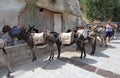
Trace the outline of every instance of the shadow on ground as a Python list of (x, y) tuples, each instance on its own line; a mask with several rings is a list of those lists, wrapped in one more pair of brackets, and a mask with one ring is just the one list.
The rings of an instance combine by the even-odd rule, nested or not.
[[(23, 74), (27, 72), (31, 72), (29, 71), (34, 72), (38, 69), (49, 70), (55, 70), (61, 68), (63, 68), (61, 67), (67, 63), (65, 63), (63, 62), (55, 58), (56, 59), (49, 61), (51, 60), (46, 60), (49, 58), (47, 57), (43, 58), (38, 58), (36, 61), (32, 62), (30, 61), (32, 60), (28, 60), (24, 62), (16, 64), (17, 65), (13, 65), (11, 66), (13, 71), (11, 74), (11, 77), (9, 78), (17, 78), (14, 76), (18, 76), (23, 73)], [(8, 78), (6, 77), (5, 76), (5, 69), (1, 69), (3, 70), (0, 70), (0, 78)], [(47, 54), (46, 56), (48, 56)]]
[(92, 64), (97, 63), (97, 61), (93, 59), (88, 58), (84, 58), (80, 59), (79, 57), (73, 57), (70, 59), (73, 59), (79, 61), (84, 61), (88, 64)]

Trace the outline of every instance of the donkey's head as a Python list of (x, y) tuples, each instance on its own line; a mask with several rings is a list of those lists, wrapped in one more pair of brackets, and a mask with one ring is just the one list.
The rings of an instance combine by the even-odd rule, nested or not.
[(39, 33), (39, 31), (36, 27), (35, 29), (35, 25), (31, 26), (29, 24), (28, 32), (33, 33), (31, 32)]
[(2, 32), (5, 33), (11, 31), (11, 27), (8, 25), (4, 25), (2, 29)]

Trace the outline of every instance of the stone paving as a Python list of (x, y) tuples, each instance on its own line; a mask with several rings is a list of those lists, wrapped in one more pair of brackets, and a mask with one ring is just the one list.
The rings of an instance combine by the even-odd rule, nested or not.
[[(99, 47), (98, 45), (96, 52), (94, 56), (89, 55), (90, 53), (90, 49), (88, 46), (86, 50), (87, 51), (87, 55), (86, 58), (84, 58), (80, 59), (80, 53), (79, 51), (75, 51), (75, 45), (69, 47), (65, 47), (63, 50), (62, 48), (61, 59), (59, 60), (55, 58), (53, 59), (55, 60), (49, 61), (47, 60), (49, 55), (50, 54), (47, 54), (38, 58), (35, 62), (31, 62), (31, 59), (17, 64), (16, 65), (12, 65), (13, 73), (11, 73), (11, 78), (120, 78), (120, 46), (120, 35), (118, 34), (116, 34), (116, 38), (114, 38), (108, 46), (108, 48), (104, 47)], [(0, 78), (6, 78), (5, 73), (5, 69), (0, 69)], [(57, 51), (54, 52), (57, 54)]]
[[(105, 47), (99, 47), (98, 45), (97, 50), (94, 56), (89, 55), (90, 53), (89, 47), (88, 49), (87, 47), (87, 52), (88, 54), (86, 58), (84, 59), (79, 59), (80, 54), (78, 53), (80, 52), (75, 52), (74, 49), (70, 48), (65, 48), (67, 49), (63, 52), (65, 53), (62, 53), (62, 56), (65, 57), (75, 60), (79, 61), (86, 64), (90, 65), (97, 68), (97, 69), (101, 69), (104, 70), (103, 73), (104, 71), (108, 72), (107, 71), (109, 72), (108, 75), (113, 74), (117, 76), (118, 77), (111, 77), (107, 76), (107, 77), (112, 78), (120, 78), (120, 61), (119, 63), (120, 59), (120, 52), (119, 54), (120, 50), (120, 34), (117, 33), (115, 38), (109, 43), (107, 48)], [(98, 71), (94, 72), (97, 73), (97, 72)], [(71, 49), (73, 50), (70, 50)]]
[[(68, 63), (66, 63), (56, 59), (51, 61), (45, 60), (48, 58), (45, 56), (41, 58), (38, 58), (35, 62), (31, 62), (31, 60), (28, 60), (22, 63), (20, 63), (16, 65), (15, 65), (12, 67), (14, 71), (11, 75), (13, 76), (10, 78), (105, 78), (101, 76), (94, 73), (90, 72), (78, 67)], [(0, 72), (0, 78), (6, 78), (6, 77), (3, 72), (6, 72), (3, 70), (1, 71)]]

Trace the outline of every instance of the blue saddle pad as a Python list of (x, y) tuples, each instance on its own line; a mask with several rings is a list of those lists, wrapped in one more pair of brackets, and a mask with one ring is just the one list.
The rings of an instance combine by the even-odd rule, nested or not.
[(16, 26), (15, 25), (12, 29), (12, 30), (11, 34), (16, 35), (20, 33), (20, 29)]

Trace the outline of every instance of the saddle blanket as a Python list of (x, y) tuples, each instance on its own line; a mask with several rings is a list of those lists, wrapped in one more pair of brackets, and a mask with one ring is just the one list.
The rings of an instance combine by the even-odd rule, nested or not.
[(34, 45), (41, 44), (45, 42), (45, 33), (43, 32), (39, 33), (31, 33), (33, 39)]
[(78, 37), (79, 38), (82, 34), (84, 31), (84, 29), (81, 29), (77, 31)]
[(3, 40), (4, 39), (0, 39), (0, 48), (3, 48), (5, 44)]
[(65, 32), (61, 34), (60, 35), (59, 37), (62, 43), (62, 45), (69, 44), (73, 41), (73, 37), (74, 37), (72, 32), (68, 33), (65, 33)]
[(11, 34), (14, 35), (16, 35), (20, 33), (20, 29), (16, 26), (15, 25), (12, 29), (12, 30)]
[(88, 39), (87, 38), (89, 34), (89, 30), (85, 29), (82, 29), (77, 31), (78, 35), (78, 39), (82, 34), (84, 37), (84, 39)]
[(97, 32), (100, 33), (104, 33), (105, 31), (105, 29), (103, 28), (98, 28)]

